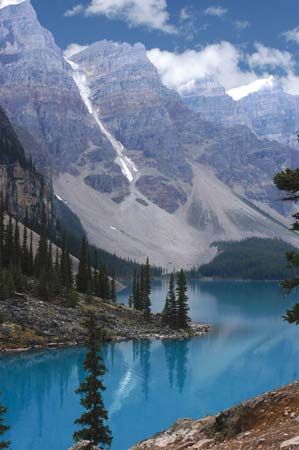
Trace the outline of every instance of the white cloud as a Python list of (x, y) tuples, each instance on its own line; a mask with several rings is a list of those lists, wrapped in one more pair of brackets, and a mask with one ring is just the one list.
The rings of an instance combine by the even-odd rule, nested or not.
[(246, 20), (235, 20), (233, 24), (234, 24), (234, 25), (237, 30), (242, 31), (250, 27), (250, 22)]
[(283, 33), (282, 32), (282, 36), (289, 42), (294, 42), (298, 44), (299, 44), (299, 26), (295, 28), (287, 31)]
[(97, 15), (102, 15), (112, 19), (118, 19), (123, 20), (131, 26), (145, 26), (152, 29), (157, 29), (167, 33), (175, 33), (176, 31), (174, 26), (169, 23), (169, 14), (167, 8), (167, 4), (166, 0), (90, 0), (90, 3), (85, 7), (78, 5), (72, 10), (67, 11), (64, 15), (74, 15), (83, 12), (86, 16)]
[(183, 21), (187, 20), (191, 18), (191, 14), (189, 12), (187, 8), (182, 8), (180, 12), (180, 19)]
[(164, 84), (171, 88), (181, 91), (189, 84), (208, 75), (212, 75), (227, 89), (249, 83), (257, 79), (257, 75), (251, 71), (242, 71), (240, 68), (240, 63), (243, 59), (243, 55), (239, 49), (226, 41), (219, 42), (221, 43), (209, 45), (199, 51), (189, 50), (179, 54), (161, 50), (156, 48), (147, 52), (149, 58), (156, 67)]
[(64, 14), (65, 17), (71, 17), (76, 15), (84, 11), (84, 9), (83, 5), (79, 4), (77, 5), (76, 5), (72, 8), (66, 11)]
[(212, 7), (208, 7), (204, 12), (205, 15), (216, 16), (216, 17), (220, 17), (224, 15), (228, 12), (228, 9), (224, 8), (220, 6), (210, 6)]
[(64, 55), (66, 58), (70, 58), (75, 55), (88, 48), (90, 46), (85, 45), (81, 45), (74, 43), (72, 43), (65, 49), (64, 54)]
[[(231, 89), (241, 87), (246, 90), (249, 83), (248, 90), (260, 85), (260, 83), (255, 84), (256, 80), (260, 80), (262, 84), (274, 84), (274, 78), (279, 81), (286, 92), (299, 95), (299, 76), (295, 71), (295, 64), (291, 54), (274, 48), (270, 48), (258, 43), (254, 46), (256, 51), (251, 54), (247, 54), (229, 42), (223, 41), (217, 44), (208, 45), (199, 51), (189, 49), (181, 53), (173, 53), (156, 48), (147, 52), (148, 57), (156, 67), (164, 84), (170, 88), (174, 89), (181, 92), (191, 87), (199, 80), (203, 78), (207, 75), (213, 76), (227, 91)], [(282, 75), (281, 68), (284, 72)]]
[(267, 47), (260, 43), (256, 43), (255, 46), (256, 52), (248, 56), (247, 61), (251, 68), (266, 69), (266, 68), (270, 69), (279, 68), (287, 71), (291, 70), (294, 66), (294, 61), (292, 56), (289, 52), (269, 47)]

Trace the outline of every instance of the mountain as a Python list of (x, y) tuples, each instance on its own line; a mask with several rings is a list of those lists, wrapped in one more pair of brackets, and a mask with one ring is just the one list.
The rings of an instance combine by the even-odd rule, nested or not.
[(98, 131), (96, 125), (84, 107), (76, 85), (69, 73), (70, 69), (63, 57), (62, 51), (56, 46), (52, 35), (39, 24), (35, 11), (28, 0), (25, 0), (16, 5), (9, 5), (0, 9), (1, 50), (0, 55), (0, 80), (1, 84), (0, 101), (18, 133), (28, 155), (30, 152), (41, 168), (47, 164), (58, 170), (65, 170), (76, 171), (76, 167), (82, 163), (86, 153), (100, 149), (112, 154), (110, 145)]
[(26, 159), (23, 148), (20, 143), (3, 109), (0, 106), (0, 190), (4, 204), (6, 205), (9, 212), (21, 219), (25, 219), (31, 223), (38, 223), (41, 213), (42, 205), (46, 205), (49, 214), (52, 208), (52, 197), (50, 187), (46, 185), (41, 175), (37, 173), (31, 161)]
[[(181, 93), (184, 101), (192, 110), (200, 114), (203, 119), (213, 121), (226, 126), (245, 125), (251, 129), (258, 137), (270, 140), (274, 140), (292, 147), (296, 149), (297, 145), (296, 134), (298, 129), (299, 115), (299, 97), (295, 95), (291, 95), (285, 92), (280, 82), (271, 75), (269, 78), (261, 79), (247, 85), (232, 89), (226, 93), (224, 88), (211, 75), (188, 85)], [(298, 152), (296, 152), (296, 160), (298, 163)]]
[[(51, 34), (42, 28), (29, 1), (25, 0), (19, 4), (0, 8), (0, 76), (2, 83), (0, 98), (28, 154), (32, 153), (35, 160), (48, 170), (52, 169), (55, 192), (79, 217), (92, 243), (112, 253), (142, 261), (148, 255), (155, 264), (169, 267), (195, 265), (209, 261), (217, 251), (209, 246), (213, 241), (239, 239), (252, 236), (271, 237), (277, 236), (295, 242), (296, 238), (286, 229), (286, 220), (272, 209), (273, 201), (272, 174), (293, 154), (290, 148), (281, 144), (260, 139), (246, 126), (227, 128), (213, 122), (213, 117), (208, 121), (185, 105), (180, 96), (163, 85), (155, 68), (148, 60), (144, 46), (137, 44), (133, 46), (105, 41), (95, 43), (82, 51), (66, 58), (56, 45)], [(216, 90), (210, 81), (209, 93)]]

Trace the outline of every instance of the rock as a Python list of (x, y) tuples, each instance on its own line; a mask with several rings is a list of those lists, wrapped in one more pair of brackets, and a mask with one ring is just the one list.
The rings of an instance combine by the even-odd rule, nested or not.
[(202, 449), (206, 447), (206, 445), (211, 443), (214, 441), (211, 439), (202, 439), (199, 441), (190, 448), (195, 449)]
[(69, 449), (70, 450), (100, 450), (99, 448), (91, 444), (90, 441), (81, 441), (79, 442)]
[(281, 449), (291, 450), (297, 448), (299, 448), (299, 436), (296, 437), (283, 442), (280, 446)]

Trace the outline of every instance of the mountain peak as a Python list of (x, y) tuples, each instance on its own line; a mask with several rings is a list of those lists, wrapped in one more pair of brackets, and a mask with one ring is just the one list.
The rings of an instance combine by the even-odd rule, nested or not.
[(26, 1), (28, 0), (0, 0), (0, 9), (10, 6), (14, 6), (25, 2)]
[(278, 85), (278, 84), (273, 75), (270, 75), (269, 77), (256, 80), (246, 85), (231, 89), (227, 91), (227, 94), (232, 97), (235, 101), (238, 101), (247, 96), (253, 93), (263, 90), (268, 89), (272, 89), (276, 86)]
[(216, 80), (216, 78), (211, 75), (207, 75), (202, 78), (190, 81), (180, 88), (180, 94), (185, 97), (197, 95), (202, 96), (208, 97), (213, 96), (221, 96), (225, 95), (225, 90), (223, 86)]

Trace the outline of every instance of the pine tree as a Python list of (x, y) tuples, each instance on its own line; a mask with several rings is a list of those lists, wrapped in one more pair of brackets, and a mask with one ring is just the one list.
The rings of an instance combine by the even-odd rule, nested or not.
[(185, 329), (189, 327), (190, 320), (188, 314), (189, 308), (188, 304), (187, 287), (187, 283), (185, 274), (182, 268), (177, 277), (177, 286), (176, 290), (177, 294), (177, 325), (178, 329)]
[(174, 329), (177, 327), (177, 304), (175, 290), (175, 278), (173, 273), (170, 274), (169, 288), (162, 316), (163, 323), (167, 324), (170, 327)]
[(144, 316), (147, 321), (150, 320), (151, 308), (151, 297), (150, 299), (151, 291), (150, 269), (149, 259), (147, 258), (145, 266), (144, 264), (143, 273), (143, 281), (142, 302), (143, 309), (144, 313)]
[[(276, 174), (274, 178), (274, 182), (279, 190), (286, 192), (287, 196), (283, 198), (283, 201), (292, 202), (298, 201), (299, 197), (299, 169), (291, 170), (292, 169), (287, 169)], [(294, 278), (286, 280), (281, 284), (288, 294), (297, 290), (299, 286), (299, 253), (295, 252), (288, 252), (286, 256), (289, 264), (294, 270), (295, 274)], [(299, 303), (296, 303), (292, 308), (287, 311), (283, 319), (289, 322), (289, 323), (299, 325)], [(295, 231), (299, 231), (299, 213), (293, 214), (294, 222), (291, 229)], [(299, 134), (297, 137), (299, 143)]]
[(87, 292), (89, 288), (89, 275), (88, 254), (88, 244), (86, 239), (84, 235), (82, 240), (79, 264), (78, 273), (76, 279), (77, 290), (83, 293), (87, 293)]
[(116, 284), (115, 278), (115, 274), (113, 271), (111, 282), (111, 291), (110, 289), (111, 295), (111, 299), (115, 304), (117, 301)]
[[(8, 431), (10, 427), (6, 425), (5, 426), (4, 419), (3, 415), (4, 416), (7, 410), (4, 406), (0, 405), (0, 434), (1, 436)], [(0, 449), (8, 449), (10, 445), (10, 442), (8, 441), (0, 441)]]
[(133, 295), (132, 294), (129, 296), (128, 303), (129, 308), (133, 308), (133, 303), (134, 305), (133, 300)]
[(20, 267), (21, 259), (21, 254), (20, 237), (19, 226), (18, 221), (15, 222), (14, 233), (14, 260), (13, 262), (15, 267)]
[(8, 224), (5, 228), (5, 232), (4, 253), (4, 265), (7, 267), (14, 263), (13, 262), (12, 257), (14, 253), (14, 248), (13, 250), (14, 245), (13, 230), (12, 219), (10, 215)]
[(31, 276), (33, 275), (34, 269), (34, 263), (33, 246), (33, 233), (31, 230), (30, 235), (30, 242), (29, 249), (28, 266), (28, 275)]
[(111, 432), (107, 424), (108, 415), (103, 402), (102, 393), (105, 389), (102, 378), (106, 372), (106, 369), (100, 354), (102, 337), (101, 332), (98, 328), (94, 312), (89, 311), (86, 320), (84, 324), (87, 332), (87, 353), (84, 362), (84, 368), (86, 372), (86, 376), (76, 391), (81, 397), (81, 404), (85, 409), (81, 417), (74, 422), (80, 426), (80, 430), (74, 433), (74, 441), (86, 440), (90, 441), (92, 445), (110, 446), (112, 439)]
[(1, 192), (0, 207), (0, 266), (2, 266), (4, 262), (3, 256), (4, 250), (4, 238), (5, 232), (4, 219), (4, 215), (3, 196)]
[(42, 272), (46, 273), (49, 264), (48, 257), (48, 251), (47, 228), (47, 219), (45, 210), (45, 206), (43, 204), (42, 208), (41, 217), (40, 229), (39, 244), (36, 257), (35, 266), (35, 273), (38, 278)]

